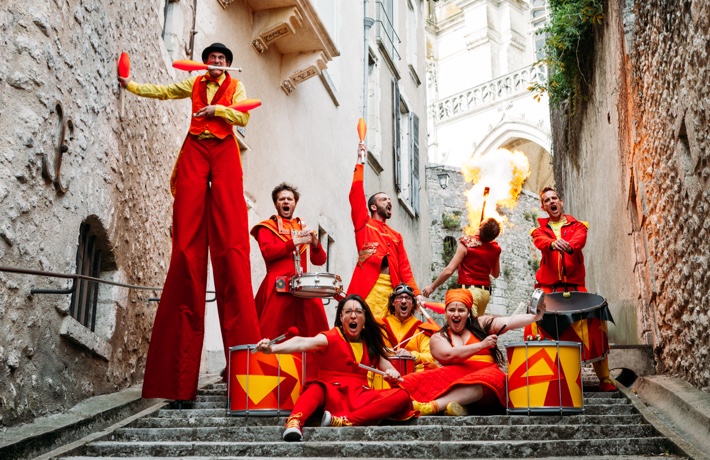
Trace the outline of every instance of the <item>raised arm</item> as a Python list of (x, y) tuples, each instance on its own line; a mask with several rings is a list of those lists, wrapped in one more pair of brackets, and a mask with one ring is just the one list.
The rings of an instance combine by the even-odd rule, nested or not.
[(538, 307), (536, 314), (525, 313), (507, 317), (499, 316), (492, 317), (490, 316), (483, 316), (478, 319), (484, 325), (488, 320), (492, 319), (492, 320), (489, 332), (493, 334), (502, 334), (510, 330), (521, 328), (541, 320), (546, 310), (544, 303), (541, 303)]
[(319, 334), (314, 337), (305, 337), (297, 336), (278, 344), (271, 345), (268, 338), (265, 338), (258, 342), (256, 348), (257, 350), (267, 354), (282, 354), (298, 352), (320, 351), (325, 350), (328, 346), (328, 341), (324, 334)]

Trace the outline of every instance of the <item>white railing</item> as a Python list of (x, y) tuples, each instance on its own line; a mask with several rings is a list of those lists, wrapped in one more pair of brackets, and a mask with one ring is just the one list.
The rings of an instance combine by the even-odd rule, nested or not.
[(517, 96), (528, 91), (529, 86), (534, 82), (545, 83), (547, 76), (547, 67), (542, 64), (535, 64), (466, 90), (441, 100), (434, 103), (435, 111), (435, 122), (440, 123), (467, 113), (473, 112), (478, 108), (494, 102), (501, 101)]

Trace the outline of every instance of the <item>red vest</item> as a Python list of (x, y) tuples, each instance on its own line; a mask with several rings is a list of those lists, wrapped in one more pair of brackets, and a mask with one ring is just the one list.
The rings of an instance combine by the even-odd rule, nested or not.
[[(500, 246), (494, 241), (486, 243), (481, 243), (481, 245), (476, 247), (467, 247), (467, 252), (458, 268), (458, 284), (490, 286), (490, 275), (501, 252)], [(466, 246), (465, 237), (461, 239), (461, 243)]]
[[(226, 72), (226, 77), (211, 101), (207, 102), (207, 81), (204, 75), (198, 76), (194, 83), (192, 93), (192, 113), (195, 113), (201, 109), (209, 105), (217, 105), (230, 106), (237, 88), (239, 81), (233, 78)], [(226, 120), (221, 117), (192, 117), (189, 133), (194, 135), (198, 135), (206, 131), (221, 139), (234, 135), (233, 128)]]

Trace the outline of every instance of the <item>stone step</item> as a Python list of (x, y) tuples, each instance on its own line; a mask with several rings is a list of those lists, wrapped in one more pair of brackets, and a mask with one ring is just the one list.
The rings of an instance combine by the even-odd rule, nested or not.
[[(205, 457), (186, 456), (180, 457), (148, 457), (143, 456), (139, 457), (121, 457), (125, 460), (204, 460)], [(612, 457), (615, 460), (658, 460), (658, 455), (616, 455)], [(305, 460), (309, 457), (249, 457), (249, 460)], [(62, 457), (61, 460), (92, 460), (100, 457), (76, 456), (70, 457)], [(610, 456), (593, 456), (577, 457), (577, 459), (592, 460), (610, 460)], [(353, 460), (357, 457), (318, 457), (322, 460)], [(226, 456), (220, 456), (218, 460), (244, 460), (244, 457)], [(681, 457), (670, 455), (664, 455), (663, 459), (687, 460), (687, 457)], [(536, 460), (560, 460), (560, 457), (537, 457)], [(415, 460), (410, 458), (381, 458), (377, 460)], [(519, 458), (500, 458), (497, 460), (519, 460)], [(468, 460), (487, 460), (482, 458), (470, 458), (469, 456)]]
[[(200, 389), (198, 393), (197, 400), (202, 401), (212, 400), (212, 397), (216, 397), (220, 396), (226, 400), (227, 394), (226, 387), (223, 389)], [(583, 396), (584, 400), (595, 398), (622, 398), (623, 396), (619, 391), (611, 392), (606, 392), (584, 391)]]
[[(304, 440), (311, 442), (356, 442), (361, 440), (386, 442), (390, 440), (419, 442), (426, 441), (509, 441), (518, 440), (541, 441), (580, 439), (578, 440), (627, 438), (642, 438), (658, 436), (657, 431), (650, 425), (586, 425), (582, 426), (538, 425), (503, 426), (498, 425), (480, 426), (434, 426), (415, 425), (405, 426), (349, 427), (345, 429), (323, 428), (304, 428)], [(180, 441), (217, 442), (225, 440), (238, 440), (242, 442), (251, 442), (266, 441), (279, 442), (281, 438), (282, 428), (278, 426), (207, 428), (203, 427), (185, 428), (127, 428), (116, 430), (109, 439), (116, 442), (167, 442)]]
[[(468, 425), (477, 426), (497, 425), (502, 426), (531, 425), (580, 425), (584, 424), (599, 425), (621, 425), (644, 424), (645, 420), (639, 413), (630, 415), (559, 415), (527, 416), (523, 415), (513, 416), (488, 416), (446, 417), (442, 416), (422, 417), (406, 423), (406, 425), (436, 425), (447, 426), (451, 425), (462, 426)], [(227, 417), (223, 416), (203, 417), (186, 417), (147, 417), (136, 420), (131, 426), (137, 428), (168, 428), (191, 427), (233, 427), (256, 426), (284, 426), (286, 417)]]
[(661, 455), (674, 449), (667, 439), (661, 437), (639, 438), (584, 440), (520, 441), (422, 441), (414, 443), (407, 441), (369, 442), (305, 442), (297, 443), (273, 442), (124, 442), (101, 441), (86, 445), (85, 455), (111, 457), (121, 456), (146, 457), (187, 457), (191, 456), (212, 457), (233, 456), (298, 457), (417, 458), (538, 458), (542, 456), (569, 457), (631, 455)]
[[(158, 415), (161, 417), (209, 417), (226, 416), (226, 409), (223, 407), (218, 408), (209, 403), (193, 403), (192, 408), (188, 408), (180, 410), (168, 409), (164, 409), (160, 410)], [(634, 407), (626, 401), (626, 403), (586, 405), (584, 409), (584, 414), (591, 415), (629, 415), (635, 412)], [(254, 415), (254, 417), (259, 417), (259, 415)], [(209, 407), (201, 407), (205, 405)]]

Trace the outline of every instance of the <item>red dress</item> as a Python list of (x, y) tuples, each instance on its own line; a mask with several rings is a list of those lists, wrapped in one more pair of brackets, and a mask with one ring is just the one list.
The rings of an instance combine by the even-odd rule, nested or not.
[[(483, 349), (473, 355), (463, 362), (449, 365), (445, 365), (439, 368), (409, 374), (403, 377), (404, 381), (400, 383), (400, 387), (406, 389), (414, 400), (422, 402), (432, 401), (445, 394), (454, 387), (461, 385), (481, 385), (483, 389), (483, 397), (474, 404), (477, 406), (496, 407), (499, 403), (502, 407), (505, 403), (505, 375), (498, 367), (488, 349)], [(480, 340), (472, 334), (465, 345), (480, 343)]]
[[(375, 424), (386, 418), (403, 420), (414, 416), (409, 395), (405, 390), (399, 388), (383, 390), (375, 390), (368, 387), (367, 371), (359, 367), (345, 364), (349, 361), (357, 361), (352, 349), (338, 328), (334, 328), (324, 333), (328, 341), (328, 347), (322, 352), (321, 367), (317, 378), (306, 382), (292, 412), (292, 416), (298, 415), (305, 421), (319, 408), (330, 411), (332, 415), (345, 417), (355, 425)], [(360, 363), (375, 367), (377, 358), (371, 360), (364, 345), (363, 355)]]

